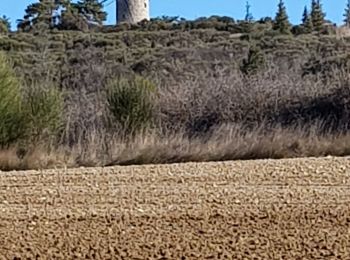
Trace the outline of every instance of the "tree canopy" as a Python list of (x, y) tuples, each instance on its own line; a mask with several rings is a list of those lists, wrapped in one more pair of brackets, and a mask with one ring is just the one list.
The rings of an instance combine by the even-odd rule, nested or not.
[(101, 25), (107, 19), (107, 14), (103, 9), (103, 5), (105, 1), (91, 0), (82, 0), (74, 3), (70, 0), (39, 0), (38, 2), (30, 4), (26, 9), (23, 19), (18, 20), (18, 28), (24, 31), (28, 31), (39, 25), (45, 26), (46, 28), (75, 29), (81, 29), (85, 26), (86, 27), (91, 24), (94, 25)]
[(344, 17), (344, 22), (347, 27), (350, 27), (350, 0), (348, 0), (347, 3), (345, 10)]
[(275, 20), (273, 28), (274, 30), (278, 31), (283, 34), (289, 34), (291, 29), (291, 24), (290, 24), (286, 9), (285, 5), (283, 1), (284, 0), (280, 0), (278, 6), (278, 10), (276, 14)]
[(323, 12), (322, 5), (320, 0), (312, 0), (311, 9), (311, 19), (313, 27), (314, 30), (319, 32), (320, 31), (323, 29), (323, 26), (325, 22), (325, 13)]

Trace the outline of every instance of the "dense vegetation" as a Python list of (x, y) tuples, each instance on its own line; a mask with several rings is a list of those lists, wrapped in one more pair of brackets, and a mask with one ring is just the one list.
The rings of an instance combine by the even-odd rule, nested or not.
[(0, 21), (0, 48), (6, 56), (0, 57), (0, 144), (2, 148), (0, 167), (6, 169), (56, 166), (60, 163), (73, 165), (97, 165), (217, 160), (332, 155), (346, 155), (350, 153), (350, 57), (349, 3), (345, 13), (345, 26), (338, 27), (326, 21), (320, 1), (312, 1), (311, 13), (305, 8), (301, 25), (291, 25), (283, 1), (279, 2), (275, 18), (265, 18), (255, 21), (247, 6), (246, 20), (236, 22), (233, 18), (216, 16), (189, 21), (175, 17), (161, 17), (134, 25), (102, 26), (106, 15), (97, 1), (83, 1), (73, 4), (68, 1), (43, 1), (28, 6), (24, 19), (19, 21), (17, 31), (10, 32), (8, 19), (4, 16)]

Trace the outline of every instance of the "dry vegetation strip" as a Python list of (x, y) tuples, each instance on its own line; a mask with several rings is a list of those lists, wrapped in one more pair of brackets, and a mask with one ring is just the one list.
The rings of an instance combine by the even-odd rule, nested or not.
[(350, 158), (324, 158), (320, 159), (267, 160), (240, 162), (200, 163), (77, 169), (17, 172), (0, 173), (0, 259), (280, 259), (350, 259)]

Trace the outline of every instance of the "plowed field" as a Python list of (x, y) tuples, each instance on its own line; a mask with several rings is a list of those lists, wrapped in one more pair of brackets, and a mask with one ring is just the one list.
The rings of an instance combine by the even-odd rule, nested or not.
[(63, 169), (55, 170), (0, 173), (0, 259), (350, 259), (350, 158), (324, 158), (318, 159), (268, 160), (240, 162), (198, 163), (100, 168)]

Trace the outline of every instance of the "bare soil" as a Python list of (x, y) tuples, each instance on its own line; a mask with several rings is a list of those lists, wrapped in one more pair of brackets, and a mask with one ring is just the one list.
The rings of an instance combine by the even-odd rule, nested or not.
[(60, 169), (54, 170), (0, 173), (0, 259), (350, 259), (350, 158), (330, 158), (315, 159), (265, 160), (210, 163), (197, 163), (99, 168)]

